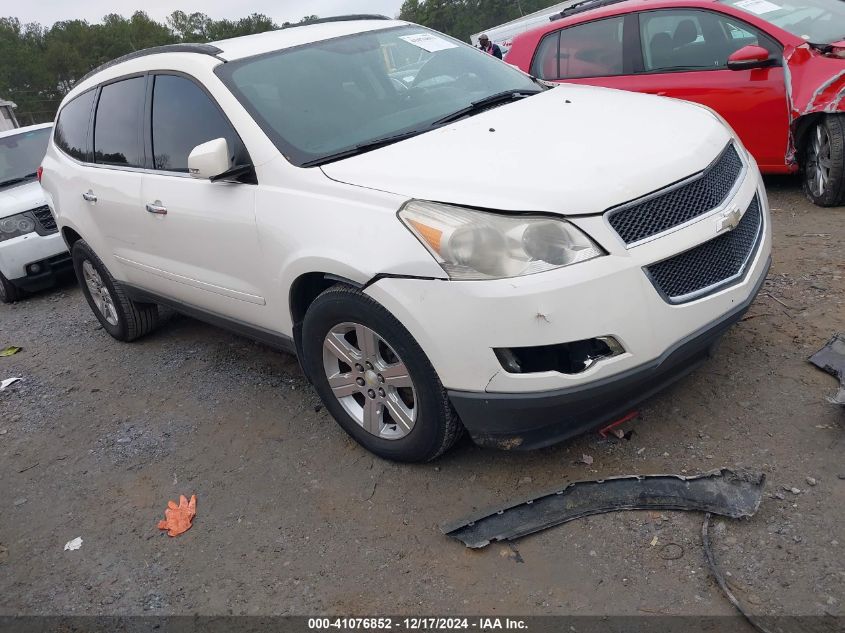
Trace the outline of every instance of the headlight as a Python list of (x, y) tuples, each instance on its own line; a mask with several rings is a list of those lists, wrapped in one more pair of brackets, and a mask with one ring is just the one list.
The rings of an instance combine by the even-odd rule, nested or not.
[(399, 217), (436, 259), (452, 280), (476, 280), (510, 278), (542, 272), (589, 260), (604, 255), (604, 251), (574, 225), (561, 219), (542, 217), (509, 216), (425, 201), (410, 201), (399, 213)]
[(6, 240), (33, 232), (36, 227), (35, 221), (28, 214), (19, 214), (0, 219), (0, 241)]

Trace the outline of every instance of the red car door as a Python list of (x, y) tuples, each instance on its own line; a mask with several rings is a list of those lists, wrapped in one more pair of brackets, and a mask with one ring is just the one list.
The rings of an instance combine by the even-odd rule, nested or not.
[(712, 11), (687, 9), (663, 9), (639, 13), (639, 36), (641, 54), (636, 73), (624, 77), (625, 89), (687, 100), (708, 106), (722, 115), (735, 130), (765, 172), (782, 172), (790, 170), (786, 164), (789, 118), (783, 65), (747, 70), (728, 70), (727, 59), (732, 53), (747, 45), (757, 45), (768, 49), (773, 59), (782, 60), (782, 48), (773, 40), (755, 28), (731, 16)]

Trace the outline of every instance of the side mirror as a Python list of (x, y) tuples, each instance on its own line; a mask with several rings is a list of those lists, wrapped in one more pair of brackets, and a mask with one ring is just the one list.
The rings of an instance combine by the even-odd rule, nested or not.
[(191, 176), (198, 179), (212, 179), (227, 172), (230, 167), (229, 151), (227, 141), (223, 138), (218, 138), (196, 146), (191, 152), (188, 158), (188, 170)]
[(728, 57), (727, 64), (728, 69), (737, 71), (761, 68), (777, 65), (777, 61), (770, 55), (769, 51), (762, 47), (754, 45), (748, 45), (736, 51)]

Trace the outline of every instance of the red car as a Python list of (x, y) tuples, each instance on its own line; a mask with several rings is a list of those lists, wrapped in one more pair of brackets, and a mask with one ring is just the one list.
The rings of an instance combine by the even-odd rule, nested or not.
[(805, 194), (819, 206), (845, 205), (845, 2), (837, 0), (587, 0), (569, 8), (548, 24), (516, 37), (505, 60), (540, 79), (588, 84), (684, 99), (710, 107), (727, 120), (766, 173), (788, 173), (802, 170)]

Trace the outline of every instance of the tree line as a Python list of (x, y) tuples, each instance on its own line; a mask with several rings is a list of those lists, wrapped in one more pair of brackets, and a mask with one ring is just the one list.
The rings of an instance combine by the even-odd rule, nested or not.
[(446, 33), (464, 41), (469, 41), (470, 35), (559, 3), (562, 0), (405, 0), (400, 10), (400, 18)]
[[(92, 24), (83, 20), (60, 21), (48, 27), (35, 23), (23, 23), (15, 17), (0, 18), (0, 97), (17, 103), (16, 115), (22, 125), (52, 121), (62, 99), (78, 80), (97, 66), (134, 51), (154, 46), (184, 42), (208, 42), (277, 29), (291, 23), (276, 24), (269, 16), (256, 13), (237, 20), (215, 20), (203, 13), (172, 12), (163, 23), (153, 20), (142, 10), (128, 17), (115, 14), (106, 15), (100, 23)], [(398, 17), (450, 34), (466, 42), (471, 34), (554, 4), (557, 0), (405, 0)], [(304, 17), (300, 22), (316, 19), (314, 15)]]
[[(22, 24), (19, 19), (12, 17), (0, 18), (0, 97), (17, 103), (16, 115), (21, 125), (52, 121), (62, 99), (78, 80), (97, 66), (134, 51), (154, 46), (185, 42), (206, 42), (262, 32), (280, 28), (270, 17), (262, 14), (253, 14), (238, 20), (214, 20), (202, 13), (173, 12), (163, 24), (153, 20), (141, 10), (128, 17), (112, 14), (106, 15), (101, 23), (93, 24), (83, 20), (60, 21), (49, 27), (34, 23)], [(317, 17), (307, 16), (303, 21)]]

